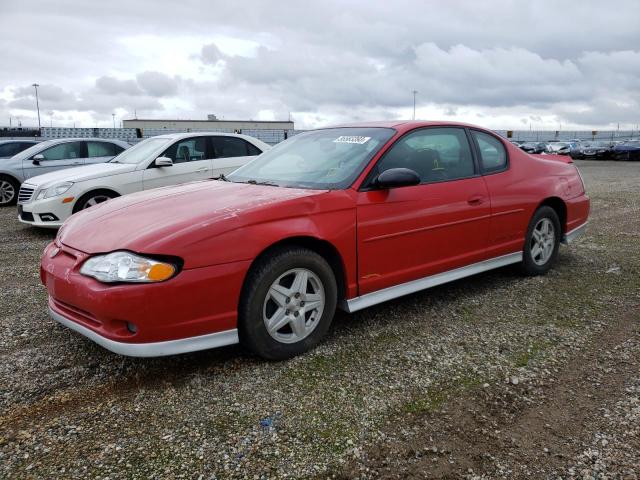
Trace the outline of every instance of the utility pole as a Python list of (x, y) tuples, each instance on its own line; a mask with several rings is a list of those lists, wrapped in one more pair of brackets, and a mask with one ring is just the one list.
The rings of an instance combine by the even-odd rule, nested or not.
[(38, 129), (41, 130), (40, 115), (39, 107), (38, 90), (39, 84), (35, 83), (31, 85), (34, 87), (35, 91), (36, 101), (37, 109), (38, 125)]
[(412, 91), (413, 95), (413, 120), (415, 120), (416, 108), (416, 96), (418, 92), (417, 90), (414, 90)]
[(115, 121), (115, 113), (112, 113), (113, 126), (114, 130), (116, 128)]

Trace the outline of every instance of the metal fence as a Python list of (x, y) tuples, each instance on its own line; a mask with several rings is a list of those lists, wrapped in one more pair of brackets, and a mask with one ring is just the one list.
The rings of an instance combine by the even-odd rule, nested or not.
[[(254, 137), (270, 145), (274, 145), (288, 138), (306, 131), (307, 130), (259, 129), (245, 129), (241, 130), (221, 129), (165, 129), (107, 128), (80, 128), (42, 127), (39, 139), (75, 138), (108, 138), (122, 140), (132, 144), (136, 143), (144, 139), (163, 134), (208, 131), (224, 133), (239, 133)], [(640, 139), (639, 130), (578, 131), (521, 130), (494, 130), (498, 134), (513, 141), (566, 141), (577, 139), (586, 141), (591, 140), (605, 140), (610, 141), (617, 140)], [(7, 129), (0, 129), (0, 137), (6, 138), (17, 137), (24, 137), (23, 132), (15, 131), (15, 135), (11, 135), (11, 131)], [(33, 134), (37, 134), (36, 128)]]
[(640, 139), (640, 134), (638, 130), (620, 130), (598, 131), (576, 131), (520, 130), (515, 130), (511, 131), (505, 130), (496, 130), (495, 132), (500, 135), (511, 140), (518, 141), (566, 141), (578, 139), (583, 141), (600, 140), (606, 141)]

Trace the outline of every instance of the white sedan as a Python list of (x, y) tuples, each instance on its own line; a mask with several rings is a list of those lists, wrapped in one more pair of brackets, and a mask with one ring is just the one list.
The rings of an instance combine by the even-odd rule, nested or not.
[(91, 165), (54, 172), (30, 178), (21, 186), (18, 204), (18, 217), (21, 222), (40, 227), (59, 228), (66, 218), (79, 211), (118, 196), (153, 188), (212, 178), (232, 171), (270, 148), (267, 144), (249, 136), (235, 134), (199, 132), (195, 133), (171, 134), (149, 138), (126, 150), (107, 163)]

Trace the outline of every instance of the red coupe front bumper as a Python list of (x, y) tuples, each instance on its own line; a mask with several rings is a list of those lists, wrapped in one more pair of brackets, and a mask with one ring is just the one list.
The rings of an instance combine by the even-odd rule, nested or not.
[(246, 261), (181, 271), (177, 276), (165, 282), (150, 284), (105, 284), (79, 273), (80, 267), (89, 255), (60, 244), (51, 243), (44, 251), (41, 264), (41, 278), (49, 293), (49, 307), (52, 317), (59, 322), (81, 333), (104, 347), (117, 353), (133, 356), (160, 356), (217, 347), (239, 342), (236, 327), (238, 301), (243, 280), (250, 263)]

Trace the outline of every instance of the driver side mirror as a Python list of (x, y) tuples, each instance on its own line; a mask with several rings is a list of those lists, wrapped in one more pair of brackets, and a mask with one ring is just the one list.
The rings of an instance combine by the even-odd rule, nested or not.
[(168, 167), (173, 165), (173, 160), (167, 157), (158, 157), (155, 161), (155, 166), (158, 167)]
[(34, 165), (40, 165), (40, 161), (43, 160), (45, 160), (45, 158), (43, 154), (36, 154), (32, 159), (33, 166)]
[(385, 189), (417, 185), (421, 182), (420, 176), (413, 170), (406, 168), (392, 168), (381, 173), (375, 180), (375, 185), (380, 188)]

